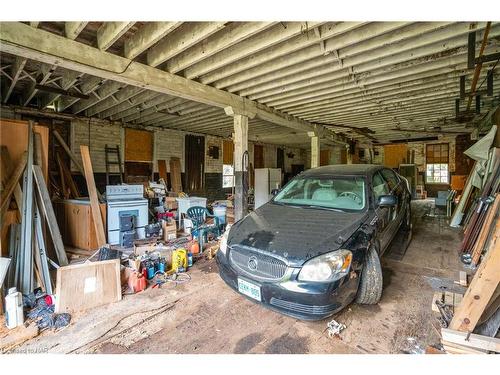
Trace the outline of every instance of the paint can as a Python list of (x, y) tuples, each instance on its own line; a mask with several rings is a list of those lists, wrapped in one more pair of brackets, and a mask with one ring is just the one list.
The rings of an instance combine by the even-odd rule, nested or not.
[(166, 262), (164, 258), (161, 258), (158, 262), (158, 272), (165, 273), (165, 268)]
[(154, 263), (150, 262), (147, 266), (147, 279), (150, 280), (154, 277), (155, 273), (155, 268)]

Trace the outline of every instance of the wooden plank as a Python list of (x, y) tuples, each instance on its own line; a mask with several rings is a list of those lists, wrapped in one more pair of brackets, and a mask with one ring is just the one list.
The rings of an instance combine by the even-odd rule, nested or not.
[(71, 173), (65, 165), (59, 152), (56, 152), (56, 161), (58, 166), (61, 182), (61, 186), (63, 190), (63, 194), (65, 199), (69, 199), (70, 197), (75, 198), (81, 197), (72, 177)]
[(99, 205), (97, 190), (95, 184), (92, 166), (89, 151), (88, 146), (82, 144), (80, 147), (82, 158), (86, 181), (89, 194), (92, 215), (96, 234), (97, 244), (99, 248), (106, 244), (106, 239), (103, 221), (100, 210)]
[(462, 302), (458, 308), (450, 324), (450, 328), (456, 330), (464, 332), (472, 332), (474, 329), (500, 282), (500, 220), (497, 220), (492, 238), (488, 246), (487, 252), (465, 294)]
[(170, 173), (172, 190), (175, 192), (182, 192), (181, 168), (180, 159), (176, 157), (171, 157), (170, 160)]
[(464, 271), (459, 271), (459, 284), (466, 287), (468, 286), (467, 275), (468, 274)]
[(0, 337), (0, 350), (3, 352), (21, 344), (26, 341), (37, 336), (39, 332), (38, 326), (34, 323), (27, 327), (19, 326), (12, 330), (8, 330), (6, 334)]
[(500, 209), (500, 194), (497, 193), (495, 199), (493, 203), (489, 208), (484, 222), (478, 238), (475, 243), (472, 252), (472, 262), (474, 265), (478, 264), (481, 255), (488, 237), (491, 231), (493, 226), (493, 222), (498, 213)]
[(468, 347), (471, 347), (476, 349), (492, 351), (500, 353), (500, 339), (475, 334), (471, 334), (464, 332), (462, 332), (447, 328), (441, 328), (442, 339), (445, 341)]
[(120, 263), (119, 259), (96, 262), (87, 262), (82, 264), (72, 265), (61, 267), (57, 270), (57, 277), (56, 290), (57, 296), (55, 309), (56, 313), (80, 311), (105, 304), (119, 301), (122, 297), (121, 291), (120, 274)]
[(26, 166), (27, 158), (27, 154), (25, 151), (20, 161), (16, 166), (16, 167), (8, 180), (8, 183), (3, 191), (2, 190), (0, 209), (3, 214), (8, 207), (10, 200), (11, 195), (19, 184), (20, 179)]
[[(71, 150), (59, 133), (55, 130), (54, 129), (53, 134), (59, 143), (63, 148), (74, 164), (80, 173), (85, 177), (85, 173), (84, 169), (82, 165), (76, 156)], [(102, 196), (100, 192), (96, 189), (97, 196), (98, 194), (98, 199), (101, 200)]]
[(67, 256), (65, 251), (60, 232), (50, 197), (40, 166), (36, 165), (33, 165), (33, 171), (39, 196), (39, 205), (47, 221), (47, 226), (50, 233), (59, 263), (59, 265), (64, 266), (68, 264)]
[(443, 340), (441, 342), (447, 354), (485, 354), (489, 353), (485, 350), (476, 349), (471, 347), (468, 347), (447, 341)]
[[(12, 160), (10, 156), (9, 151), (7, 147), (1, 144), (1, 165), (0, 176), (2, 176), (2, 185), (3, 183), (2, 189), (7, 186), (11, 178), (13, 172), (11, 169), (13, 165)], [(18, 209), (21, 215), (22, 209), (22, 190), (19, 181), (14, 189), (13, 193), (15, 198)]]
[(167, 170), (166, 161), (164, 160), (157, 160), (158, 168), (159, 178), (165, 180), (163, 181), (167, 182)]

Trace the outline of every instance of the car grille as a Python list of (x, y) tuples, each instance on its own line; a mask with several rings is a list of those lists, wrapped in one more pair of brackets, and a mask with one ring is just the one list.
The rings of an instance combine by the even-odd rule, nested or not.
[(230, 251), (229, 256), (231, 265), (242, 273), (259, 279), (274, 281), (283, 278), (287, 270), (287, 264), (283, 261), (275, 257), (269, 255), (263, 254), (259, 252), (241, 248), (235, 246)]
[(299, 313), (304, 314), (308, 314), (319, 315), (328, 314), (336, 310), (339, 306), (335, 304), (329, 305), (320, 306), (300, 304), (298, 303), (287, 301), (272, 297), (270, 300), (270, 304), (277, 307)]

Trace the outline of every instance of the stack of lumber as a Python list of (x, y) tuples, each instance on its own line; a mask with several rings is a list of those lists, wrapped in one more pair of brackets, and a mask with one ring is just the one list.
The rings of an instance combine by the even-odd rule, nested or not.
[(462, 300), (456, 308), (448, 328), (441, 329), (442, 337), (442, 344), (449, 353), (461, 353), (495, 352), (500, 353), (500, 339), (496, 337), (499, 331), (498, 316), (500, 305), (500, 222), (497, 217), (490, 234), (485, 243), (485, 254)]

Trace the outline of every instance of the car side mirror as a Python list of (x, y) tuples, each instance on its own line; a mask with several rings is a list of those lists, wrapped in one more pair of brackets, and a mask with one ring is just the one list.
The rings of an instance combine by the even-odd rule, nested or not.
[(382, 195), (384, 196), (380, 196), (378, 200), (378, 205), (382, 207), (393, 207), (397, 205), (398, 201), (397, 197), (394, 195)]
[(272, 189), (271, 191), (271, 195), (274, 197), (275, 196), (279, 193), (280, 189)]

